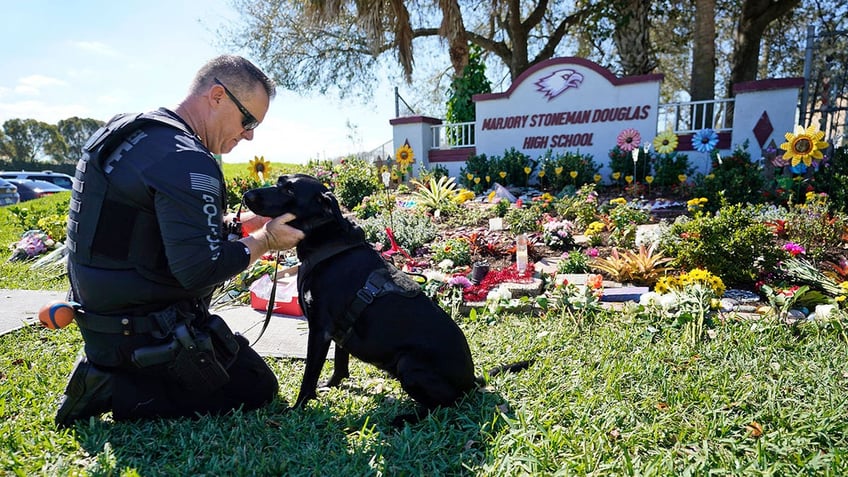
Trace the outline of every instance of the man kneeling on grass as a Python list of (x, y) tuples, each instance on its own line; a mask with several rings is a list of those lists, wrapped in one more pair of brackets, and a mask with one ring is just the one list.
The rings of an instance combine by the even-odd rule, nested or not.
[(219, 56), (199, 69), (185, 99), (173, 110), (162, 108), (149, 113), (116, 116), (89, 139), (77, 169), (68, 222), (70, 298), (81, 305), (75, 316), (86, 346), (71, 375), (55, 421), (60, 426), (71, 426), (75, 421), (111, 411), (115, 420), (225, 413), (237, 408), (254, 409), (271, 401), (279, 390), (276, 376), (242, 336), (234, 335), (221, 318), (208, 312), (211, 295), (216, 286), (244, 269), (267, 251), (293, 248), (304, 234), (286, 224), (292, 215), (272, 219), (250, 235), (228, 242), (222, 218), (226, 209), (223, 174), (212, 154), (229, 153), (241, 139), (251, 140), (275, 93), (275, 83), (249, 61), (237, 56)]

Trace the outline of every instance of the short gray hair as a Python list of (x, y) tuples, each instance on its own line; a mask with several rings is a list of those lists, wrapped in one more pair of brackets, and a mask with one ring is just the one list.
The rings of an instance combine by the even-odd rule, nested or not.
[(211, 86), (216, 78), (225, 84), (227, 88), (240, 97), (249, 97), (255, 89), (257, 83), (261, 84), (270, 99), (274, 98), (276, 91), (276, 83), (250, 61), (240, 56), (234, 55), (221, 55), (210, 60), (197, 72), (190, 88), (190, 92), (197, 93)]

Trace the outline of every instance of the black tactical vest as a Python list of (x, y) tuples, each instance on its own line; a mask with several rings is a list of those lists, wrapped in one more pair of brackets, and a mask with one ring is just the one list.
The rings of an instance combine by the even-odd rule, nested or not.
[(77, 165), (67, 225), (67, 238), (66, 242), (71, 260), (79, 264), (104, 269), (121, 269), (134, 268), (144, 277), (155, 282), (171, 285), (178, 284), (168, 270), (159, 227), (155, 215), (139, 209), (117, 199), (110, 189), (108, 174), (112, 166), (110, 162), (115, 154), (120, 154), (122, 145), (134, 140), (134, 136), (146, 125), (154, 123), (175, 128), (190, 135), (195, 135), (184, 124), (159, 112), (154, 111), (149, 113), (119, 114), (94, 133), (83, 147), (83, 154)]

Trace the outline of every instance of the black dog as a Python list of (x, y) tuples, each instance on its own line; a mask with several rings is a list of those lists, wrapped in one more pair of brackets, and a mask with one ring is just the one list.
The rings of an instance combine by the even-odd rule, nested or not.
[[(298, 275), (300, 302), (308, 322), (309, 332), (305, 371), (295, 407), (301, 407), (309, 400), (317, 397), (318, 380), (332, 340), (336, 342), (334, 371), (326, 386), (336, 386), (349, 375), (349, 354), (374, 365), (398, 379), (406, 392), (427, 410), (456, 403), (462, 396), (482, 383), (482, 378), (475, 377), (472, 358), (465, 335), (447, 313), (421, 292), (420, 286), (382, 258), (365, 239), (363, 231), (343, 217), (334, 195), (314, 177), (302, 174), (280, 176), (276, 186), (249, 190), (244, 196), (244, 203), (253, 212), (263, 216), (276, 217), (288, 212), (298, 217), (289, 224), (304, 231), (305, 237), (296, 248), (301, 264)], [(504, 370), (519, 370), (530, 364), (524, 362), (490, 371), (490, 376)]]

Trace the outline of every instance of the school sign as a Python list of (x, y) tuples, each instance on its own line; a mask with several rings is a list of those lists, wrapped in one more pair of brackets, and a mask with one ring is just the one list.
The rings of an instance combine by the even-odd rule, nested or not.
[[(554, 154), (572, 152), (591, 155), (605, 177), (608, 172), (608, 152), (616, 146), (618, 136), (623, 130), (632, 128), (640, 133), (643, 144), (648, 144), (658, 133), (660, 83), (664, 75), (658, 74), (619, 78), (598, 64), (581, 58), (569, 57), (546, 60), (528, 69), (505, 92), (475, 95), (476, 118), (473, 145), (461, 147), (448, 145), (439, 139), (438, 127), (443, 121), (432, 117), (417, 116), (392, 119), (394, 149), (407, 142), (426, 167), (442, 164), (456, 177), (469, 155), (503, 156), (504, 152), (513, 148), (535, 159), (551, 150)], [(761, 149), (770, 141), (782, 142), (782, 135), (793, 128), (799, 87), (803, 84), (801, 79), (779, 79), (744, 83), (735, 88), (735, 111), (732, 129), (720, 133), (719, 150), (729, 150), (731, 145), (749, 141), (753, 159), (759, 159), (758, 154), (752, 154), (758, 144)], [(686, 147), (691, 138), (679, 135), (681, 148), (690, 156), (690, 165), (708, 164), (708, 159)]]
[(605, 163), (608, 152), (615, 146), (617, 136), (625, 128), (635, 128), (645, 137), (653, 138), (656, 134), (659, 92), (662, 75), (653, 75), (619, 78), (592, 62), (579, 58), (557, 58), (528, 69), (504, 93), (476, 95), (474, 99), (477, 113), (476, 132), (477, 154), (498, 155), (513, 147), (534, 158), (544, 154), (549, 148), (555, 152), (573, 151), (592, 155), (599, 164)]

